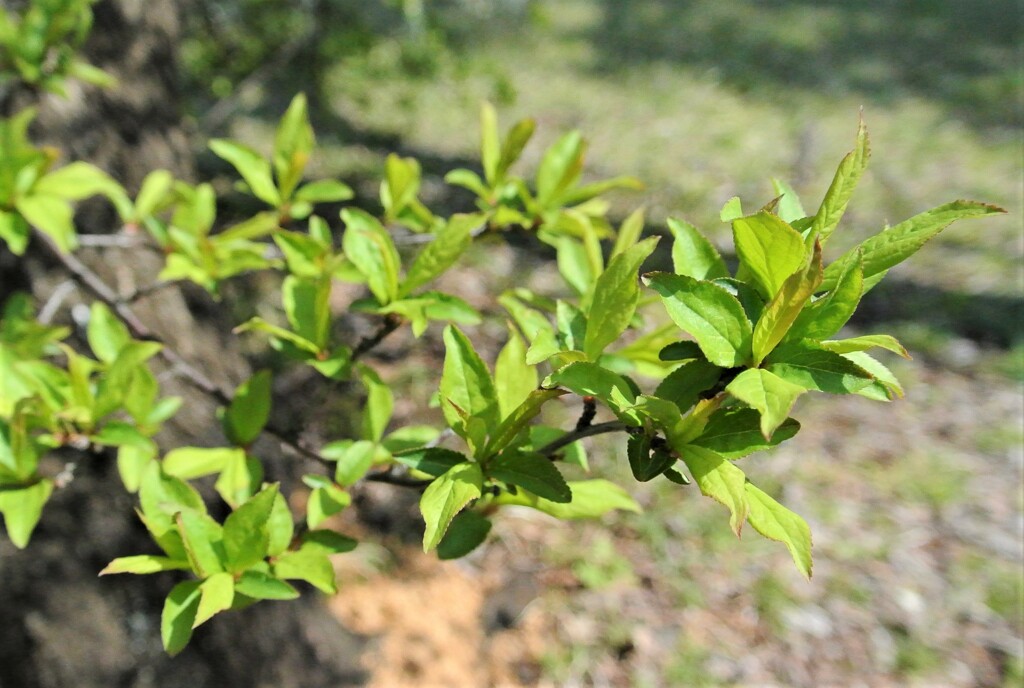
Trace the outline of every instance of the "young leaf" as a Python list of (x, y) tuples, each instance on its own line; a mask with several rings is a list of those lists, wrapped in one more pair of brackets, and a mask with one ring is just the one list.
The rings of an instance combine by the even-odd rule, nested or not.
[(358, 365), (360, 379), (367, 390), (367, 400), (363, 411), (362, 424), (362, 432), (363, 438), (372, 442), (379, 442), (383, 436), (392, 414), (394, 403), (393, 395), (389, 386), (385, 384), (374, 370), (364, 365)]
[(748, 513), (748, 505), (744, 487), (746, 480), (743, 472), (716, 452), (692, 444), (677, 449), (702, 493), (726, 506), (730, 511), (730, 526), (738, 537)]
[[(461, 409), (468, 418), (480, 418), (488, 432), (498, 425), (499, 410), (493, 382), (487, 367), (477, 354), (468, 338), (456, 327), (449, 325), (443, 334), (446, 350), (440, 387), (442, 410), (450, 427), (467, 440), (470, 436), (466, 420), (456, 409)], [(483, 437), (476, 437), (476, 446), (482, 446)]]
[(614, 258), (636, 244), (638, 242), (643, 231), (644, 223), (644, 211), (641, 207), (631, 213), (623, 222), (615, 238), (615, 241), (608, 259), (610, 260)]
[(839, 166), (819, 209), (815, 215), (807, 238), (811, 243), (816, 239), (823, 245), (827, 242), (831, 234), (837, 226), (860, 179), (867, 166), (870, 155), (870, 148), (868, 134), (863, 119), (858, 122), (858, 129), (855, 149), (845, 156)]
[(726, 388), (728, 392), (761, 413), (761, 431), (765, 439), (771, 439), (774, 432), (788, 417), (795, 400), (806, 390), (802, 387), (782, 379), (769, 371), (755, 368), (746, 370), (736, 377)]
[(534, 389), (524, 401), (505, 418), (491, 436), (481, 456), (491, 456), (503, 450), (511, 444), (532, 419), (538, 415), (544, 403), (566, 393), (557, 389)]
[(615, 341), (625, 331), (632, 319), (640, 297), (638, 278), (639, 268), (656, 247), (659, 237), (651, 237), (629, 248), (612, 258), (604, 272), (598, 278), (594, 286), (587, 315), (587, 327), (583, 349), (589, 360), (596, 361), (607, 345)]
[(496, 168), (495, 181), (500, 182), (504, 180), (505, 174), (512, 164), (518, 160), (523, 150), (535, 131), (535, 120), (527, 118), (519, 121), (509, 130), (503, 142), (499, 161)]
[(272, 568), (275, 577), (283, 579), (296, 580), (304, 580), (326, 594), (333, 594), (337, 592), (334, 569), (326, 553), (315, 547), (303, 546), (300, 550), (287, 552), (276, 558)]
[(230, 610), (234, 597), (234, 580), (230, 573), (217, 573), (204, 580), (200, 585), (200, 598), (193, 622), (193, 629), (205, 622), (221, 611)]
[(398, 291), (400, 259), (393, 241), (390, 236), (377, 220), (364, 211), (348, 208), (341, 210), (341, 217), (346, 226), (346, 230), (342, 237), (342, 243), (345, 254), (366, 278), (370, 289), (381, 305), (397, 299)]
[(722, 367), (729, 368), (740, 365), (750, 359), (752, 327), (739, 301), (724, 289), (709, 282), (699, 281), (687, 276), (664, 273), (649, 273), (643, 277), (645, 282), (661, 295), (665, 307), (672, 320), (682, 329), (692, 335), (709, 361)]
[(509, 484), (521, 487), (544, 499), (557, 503), (569, 503), (572, 499), (572, 494), (562, 475), (551, 460), (541, 454), (517, 452), (505, 452), (487, 463), (486, 469), (489, 476)]
[(308, 119), (306, 96), (300, 92), (292, 100), (281, 120), (275, 133), (273, 156), (274, 168), (282, 196), (286, 199), (291, 197), (292, 192), (301, 179), (309, 157), (314, 145), (314, 135)]
[(189, 480), (222, 471), (232, 459), (240, 456), (244, 458), (244, 450), (237, 448), (213, 448), (182, 447), (172, 450), (166, 455), (163, 461), (163, 470), (169, 475), (185, 480)]
[(42, 508), (52, 493), (54, 485), (50, 479), (42, 479), (29, 486), (16, 488), (0, 487), (0, 513), (4, 518), (4, 523), (8, 536), (13, 544), (20, 549), (25, 548), (41, 516)]
[(911, 358), (906, 349), (893, 336), (882, 334), (876, 335), (866, 335), (840, 340), (828, 340), (820, 342), (820, 346), (825, 349), (836, 353), (843, 354), (860, 351), (865, 351), (875, 348), (882, 348), (897, 354), (904, 358)]
[(104, 575), (128, 573), (135, 574), (148, 574), (172, 570), (190, 570), (190, 564), (184, 560), (177, 560), (166, 557), (151, 555), (136, 555), (117, 558), (110, 562), (98, 575)]
[(816, 242), (812, 259), (805, 268), (796, 272), (784, 281), (779, 290), (765, 307), (754, 328), (752, 339), (752, 349), (755, 365), (759, 365), (764, 358), (781, 342), (813, 294), (822, 277), (821, 246)]
[(587, 518), (598, 518), (611, 511), (618, 509), (638, 513), (642, 510), (635, 500), (620, 486), (603, 479), (569, 482), (568, 486), (572, 494), (572, 501), (568, 503), (557, 503), (539, 497), (531, 493), (520, 491), (515, 495), (508, 493), (502, 493), (494, 499), (497, 504), (521, 505), (528, 506), (563, 520), (571, 520)]
[(535, 367), (526, 363), (526, 345), (516, 329), (509, 324), (509, 338), (497, 357), (494, 374), (494, 383), (502, 420), (506, 418), (538, 387), (538, 376)]
[(308, 183), (299, 188), (294, 195), (295, 202), (322, 203), (335, 203), (349, 200), (354, 197), (354, 192), (348, 185), (336, 180), (325, 179)]
[(847, 394), (855, 392), (871, 383), (872, 375), (839, 354), (802, 342), (788, 344), (778, 347), (766, 361), (767, 369), (782, 379), (808, 390), (814, 390), (837, 394)]
[(793, 188), (786, 182), (777, 178), (773, 178), (772, 182), (775, 192), (779, 198), (778, 210), (778, 214), (781, 219), (788, 223), (792, 223), (805, 217), (806, 213), (798, 196)]
[(582, 396), (595, 396), (610, 407), (617, 415), (623, 414), (635, 403), (636, 395), (625, 378), (595, 364), (587, 362), (575, 362), (564, 367), (547, 377), (541, 385), (545, 388), (560, 386)]
[(857, 261), (860, 254), (863, 261), (863, 277), (867, 279), (885, 271), (907, 259), (932, 238), (956, 220), (1005, 213), (1003, 209), (993, 205), (972, 201), (958, 200), (924, 212), (874, 235), (846, 253), (826, 268), (820, 290), (833, 290), (849, 263)]
[(764, 537), (781, 542), (787, 546), (799, 570), (809, 579), (812, 573), (811, 542), (811, 532), (805, 520), (798, 515), (783, 506), (748, 481), (744, 486), (746, 499), (749, 509), (747, 518), (752, 527)]
[(187, 509), (176, 514), (175, 521), (192, 569), (202, 578), (224, 570), (224, 564), (222, 560), (223, 546), (223, 531), (222, 526), (203, 512)]
[(493, 106), (488, 102), (484, 102), (481, 107), (481, 150), (482, 164), (487, 182), (493, 187), (498, 180), (498, 169), (501, 157), (500, 141), (497, 123), (497, 115)]
[(537, 200), (543, 207), (547, 207), (557, 201), (557, 197), (577, 180), (582, 170), (584, 152), (586, 147), (581, 135), (578, 131), (572, 131), (562, 137), (545, 152), (537, 174), (536, 186), (537, 190)]
[(444, 537), (438, 545), (437, 550), (438, 559), (447, 560), (460, 558), (468, 554), (484, 542), (491, 528), (491, 521), (474, 511), (467, 510), (460, 513), (454, 518)]
[(98, 359), (106, 363), (112, 363), (116, 358), (122, 347), (130, 341), (131, 337), (126, 326), (115, 316), (107, 306), (100, 301), (96, 301), (91, 305), (87, 333), (87, 338), (91, 349)]
[(161, 637), (164, 648), (169, 655), (173, 656), (179, 653), (187, 644), (191, 637), (201, 595), (199, 588), (200, 581), (185, 581), (176, 585), (167, 596), (162, 612), (161, 625)]
[(882, 401), (888, 401), (895, 398), (900, 398), (904, 396), (903, 388), (893, 373), (883, 364), (865, 352), (858, 351), (842, 354), (843, 358), (851, 361), (859, 368), (871, 374), (875, 378), (876, 383), (862, 388), (856, 392), (869, 398)]
[(735, 196), (727, 201), (723, 206), (720, 212), (720, 218), (722, 222), (729, 223), (739, 218), (743, 217), (743, 212), (740, 198)]
[(453, 467), (431, 483), (424, 492), (420, 501), (420, 509), (426, 524), (423, 546), (425, 552), (432, 550), (439, 544), (454, 517), (473, 500), (481, 497), (483, 477), (479, 464), (466, 462)]
[(244, 383), (238, 387), (229, 406), (225, 410), (222, 423), (227, 437), (231, 443), (239, 447), (246, 447), (256, 440), (268, 420), (271, 403), (271, 374), (269, 370), (262, 370), (257, 372)]
[(846, 324), (854, 313), (865, 290), (862, 261), (859, 257), (847, 265), (834, 287), (823, 297), (807, 307), (800, 313), (787, 334), (788, 338), (795, 340), (805, 338), (816, 340), (832, 336)]
[(673, 236), (672, 258), (675, 273), (688, 276), (698, 280), (709, 280), (728, 277), (729, 273), (724, 262), (715, 247), (690, 223), (680, 220), (669, 218), (667, 224)]
[(786, 279), (806, 263), (807, 253), (802, 236), (778, 217), (767, 212), (760, 212), (754, 215), (735, 219), (732, 224), (736, 250), (742, 266), (750, 270), (756, 280), (756, 284), (764, 297), (769, 300), (777, 293)]
[(454, 215), (437, 233), (433, 241), (426, 246), (415, 258), (400, 289), (399, 296), (406, 296), (418, 288), (430, 282), (449, 268), (469, 246), (472, 240), (472, 232), (482, 224), (480, 215)]
[(73, 208), (69, 203), (55, 196), (38, 194), (17, 197), (14, 204), (16, 209), (24, 218), (27, 222), (52, 238), (62, 252), (70, 252), (77, 248), (78, 242), (73, 220)]
[(341, 443), (333, 443), (322, 450), (325, 457), (336, 460), (335, 480), (341, 485), (348, 487), (364, 477), (373, 464), (376, 448), (374, 441), (361, 440), (347, 445), (344, 450), (337, 453), (331, 451), (332, 445), (336, 446)]
[(281, 288), (283, 306), (287, 317), (292, 328), (298, 336), (314, 344), (318, 352), (324, 350), (328, 342), (330, 327), (330, 298), (331, 284), (329, 279), (321, 278), (313, 280), (289, 275), (284, 279)]
[(254, 570), (248, 570), (242, 574), (235, 584), (235, 591), (242, 594), (255, 599), (288, 600), (297, 598), (299, 594), (295, 588), (284, 581), (262, 572)]
[(273, 180), (270, 163), (254, 150), (240, 143), (224, 139), (214, 139), (209, 142), (210, 149), (218, 156), (233, 165), (257, 198), (276, 208), (281, 204), (281, 198)]
[(439, 477), (455, 466), (467, 462), (469, 457), (452, 450), (438, 447), (430, 447), (407, 451), (393, 456), (396, 461), (410, 468), (435, 477)]
[(237, 573), (249, 568), (266, 557), (269, 540), (267, 526), (278, 492), (277, 484), (273, 484), (264, 489), (232, 512), (225, 521), (223, 529), (223, 545), (229, 571)]

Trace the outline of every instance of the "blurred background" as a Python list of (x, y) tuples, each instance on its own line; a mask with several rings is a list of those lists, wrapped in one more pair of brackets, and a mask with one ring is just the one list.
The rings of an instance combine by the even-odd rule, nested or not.
[[(325, 604), (360, 639), (349, 659), (360, 682), (375, 686), (1019, 686), (1024, 679), (1024, 320), (1022, 128), (1024, 120), (1023, 8), (1019, 0), (675, 0), (298, 0), (192, 0), (180, 3), (165, 64), (174, 65), (184, 155), (200, 177), (230, 188), (230, 171), (204, 148), (209, 137), (230, 136), (267, 150), (274, 125), (296, 90), (307, 92), (321, 150), (310, 176), (336, 176), (354, 185), (360, 203), (372, 209), (387, 152), (416, 156), (425, 167), (424, 202), (440, 212), (470, 209), (471, 198), (440, 180), (454, 166), (477, 168), (479, 102), (496, 103), (503, 126), (531, 115), (539, 130), (520, 167), (532, 170), (547, 143), (576, 127), (590, 140), (587, 176), (636, 175), (648, 188), (614, 196), (613, 218), (644, 204), (652, 232), (662, 231), (666, 216), (688, 219), (730, 251), (729, 230), (717, 218), (724, 201), (737, 195), (754, 208), (772, 199), (771, 177), (790, 181), (809, 208), (816, 208), (842, 155), (852, 148), (861, 112), (871, 133), (873, 159), (831, 247), (832, 256), (885, 226), (952, 199), (969, 198), (1002, 205), (1008, 215), (953, 226), (872, 291), (851, 327), (851, 333), (892, 332), (910, 349), (914, 360), (885, 359), (907, 388), (907, 397), (888, 406), (857, 397), (802, 399), (795, 412), (805, 429), (785, 446), (744, 460), (749, 476), (810, 522), (815, 539), (815, 577), (804, 581), (782, 547), (750, 535), (736, 540), (719, 505), (664, 480), (633, 486), (646, 511), (590, 523), (557, 523), (537, 514), (511, 513), (497, 520), (490, 542), (463, 562), (442, 563), (419, 553), (418, 537), (397, 519), (347, 516), (344, 526), (368, 541), (337, 562), (341, 594)], [(552, 257), (532, 249), (490, 247), (469, 257), (458, 288), (469, 299), (527, 282), (542, 291), (553, 283)], [(590, 461), (599, 474), (632, 484), (618, 447), (595, 442)], [(231, 197), (221, 210), (225, 220), (253, 209)], [(121, 0), (126, 17), (142, 5)], [(417, 405), (408, 403), (404, 418), (417, 419)]]

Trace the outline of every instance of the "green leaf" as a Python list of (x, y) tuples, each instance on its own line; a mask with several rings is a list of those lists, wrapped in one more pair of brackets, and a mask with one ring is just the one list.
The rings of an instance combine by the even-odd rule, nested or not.
[(56, 196), (68, 201), (78, 201), (99, 194), (107, 196), (120, 207), (129, 202), (123, 188), (102, 170), (86, 162), (76, 161), (43, 176), (33, 187), (33, 193)]
[(509, 325), (509, 338), (497, 357), (494, 374), (495, 391), (500, 409), (500, 415), (503, 420), (517, 409), (538, 386), (538, 376), (535, 367), (526, 363), (526, 345), (516, 329)]
[(123, 445), (118, 448), (117, 463), (118, 473), (127, 491), (131, 493), (137, 492), (140, 486), (144, 469), (156, 456), (157, 452), (156, 444), (145, 447), (130, 445)]
[(640, 432), (630, 436), (627, 442), (627, 456), (634, 478), (640, 482), (646, 482), (662, 474), (676, 462), (676, 457), (663, 448), (654, 446), (652, 442), (654, 438), (645, 432)]
[(399, 216), (403, 210), (415, 202), (421, 182), (421, 170), (418, 161), (413, 158), (403, 158), (393, 153), (387, 156), (385, 163), (385, 178), (382, 184), (380, 193), (382, 204), (387, 213), (388, 217), (395, 218)]
[(510, 484), (521, 487), (544, 499), (557, 503), (567, 503), (571, 501), (572, 494), (564, 478), (551, 460), (541, 454), (518, 452), (505, 452), (487, 463), (486, 469), (489, 476)]
[(268, 539), (267, 552), (269, 556), (277, 556), (286, 550), (291, 543), (294, 533), (294, 527), (290, 510), (283, 496), (278, 492), (266, 524)]
[(893, 336), (882, 334), (866, 335), (840, 340), (827, 340), (819, 343), (822, 348), (836, 353), (843, 354), (860, 351), (865, 351), (875, 348), (882, 348), (897, 354), (907, 359), (911, 358), (906, 349)]
[[(885, 401), (904, 396), (903, 388), (893, 373), (884, 365), (865, 352), (855, 351), (841, 355), (847, 359), (852, 361), (855, 365), (871, 374), (877, 382), (862, 388), (857, 393), (876, 400)], [(880, 384), (881, 389), (877, 389)]]
[(367, 390), (367, 400), (363, 410), (362, 423), (362, 434), (363, 438), (372, 442), (379, 442), (383, 436), (392, 414), (394, 403), (393, 395), (389, 386), (385, 384), (374, 370), (364, 365), (357, 366), (362, 383)]
[(431, 483), (424, 492), (420, 501), (420, 509), (426, 524), (423, 546), (425, 552), (435, 549), (446, 532), (454, 517), (472, 501), (481, 496), (483, 477), (480, 466), (474, 463), (463, 463), (452, 468)]
[(201, 595), (199, 581), (186, 581), (178, 584), (173, 588), (166, 598), (161, 617), (161, 635), (164, 648), (169, 655), (173, 656), (179, 653), (187, 644), (191, 637)]
[(826, 268), (820, 290), (832, 290), (849, 263), (857, 261), (860, 254), (863, 258), (863, 278), (868, 279), (889, 269), (910, 257), (928, 241), (956, 220), (974, 217), (982, 217), (1007, 212), (996, 206), (972, 201), (958, 200), (935, 208), (915, 216), (871, 237), (846, 253)]
[(15, 256), (22, 256), (27, 246), (30, 234), (30, 228), (27, 222), (19, 213), (0, 210), (0, 238), (7, 242), (8, 247)]
[(865, 290), (862, 261), (858, 256), (856, 260), (849, 262), (833, 288), (825, 296), (814, 302), (800, 313), (787, 336), (792, 339), (807, 338), (817, 340), (834, 335), (847, 323), (854, 313)]
[(797, 271), (808, 259), (802, 235), (775, 215), (763, 211), (754, 215), (733, 220), (733, 235), (740, 264), (751, 271), (763, 296), (769, 300), (778, 292), (785, 280)]
[(254, 570), (250, 570), (243, 573), (235, 584), (235, 591), (254, 599), (287, 600), (298, 598), (299, 594), (295, 588), (284, 581), (262, 572)]
[(282, 251), (289, 272), (298, 277), (315, 279), (323, 276), (325, 268), (324, 261), (329, 249), (312, 237), (302, 233), (283, 230), (279, 230), (272, 235), (274, 241)]
[(96, 300), (91, 306), (90, 315), (87, 331), (87, 338), (91, 349), (101, 361), (108, 363), (113, 362), (122, 347), (131, 340), (127, 327), (116, 317), (106, 305)]
[(317, 487), (310, 493), (306, 507), (306, 520), (309, 528), (316, 528), (326, 519), (338, 513), (351, 504), (351, 495), (332, 483), (324, 486)]
[(467, 462), (469, 457), (452, 450), (436, 447), (431, 447), (407, 451), (393, 456), (396, 461), (412, 469), (434, 476), (439, 477), (455, 466)]
[(754, 328), (752, 339), (752, 349), (755, 366), (759, 364), (783, 339), (813, 295), (822, 278), (821, 246), (816, 242), (812, 259), (805, 268), (796, 272), (786, 279), (779, 290), (765, 307)]
[(491, 521), (485, 517), (473, 511), (462, 511), (453, 520), (444, 537), (438, 545), (437, 550), (438, 559), (447, 560), (460, 558), (468, 554), (484, 542), (491, 528)]
[(811, 539), (811, 532), (805, 520), (798, 515), (783, 506), (748, 481), (744, 489), (749, 510), (747, 518), (752, 527), (764, 537), (781, 542), (787, 546), (798, 568), (809, 580), (812, 574)]
[(200, 584), (200, 598), (193, 623), (193, 629), (199, 626), (220, 612), (230, 609), (234, 599), (234, 580), (230, 573), (215, 573)]
[(12, 543), (19, 549), (25, 548), (41, 516), (42, 509), (52, 493), (54, 485), (50, 479), (42, 479), (26, 487), (16, 487), (0, 486), (0, 512), (3, 516), (5, 528)]
[(268, 421), (271, 404), (271, 374), (269, 370), (261, 370), (252, 375), (248, 380), (237, 388), (230, 404), (225, 411), (222, 424), (226, 435), (231, 443), (240, 447), (246, 447), (256, 440)]
[(171, 192), (174, 181), (174, 177), (169, 171), (160, 169), (149, 172), (143, 180), (134, 205), (136, 219), (142, 219), (149, 218), (163, 207)]
[(607, 346), (618, 339), (630, 324), (640, 298), (638, 274), (641, 265), (654, 250), (658, 242), (659, 237), (651, 237), (629, 248), (612, 258), (594, 285), (587, 316), (587, 328), (583, 349), (589, 360), (596, 361)]
[(303, 543), (302, 550), (317, 551), (329, 554), (345, 553), (357, 548), (357, 541), (334, 531), (324, 529), (307, 531), (302, 538)]
[(98, 575), (104, 575), (128, 573), (135, 574), (148, 574), (172, 570), (190, 570), (190, 564), (184, 560), (177, 560), (166, 557), (151, 555), (134, 555), (136, 556), (119, 557), (110, 562)]
[(644, 228), (644, 211), (641, 207), (631, 213), (623, 222), (616, 236), (609, 258), (609, 260), (621, 254), (636, 244), (639, 240)]
[(314, 280), (289, 275), (284, 280), (281, 287), (283, 307), (292, 329), (301, 337), (311, 342), (321, 351), (327, 346), (330, 330), (330, 298), (331, 284), (329, 279), (322, 278)]
[(711, 389), (720, 379), (723, 369), (709, 362), (704, 357), (687, 360), (663, 379), (654, 392), (654, 396), (673, 402), (681, 412), (686, 412), (697, 403), (701, 393)]
[(490, 103), (484, 102), (481, 107), (481, 155), (484, 172), (488, 183), (493, 187), (498, 179), (498, 169), (501, 157), (501, 152), (496, 111)]
[(57, 196), (38, 194), (28, 196), (21, 196), (15, 199), (15, 207), (28, 223), (50, 236), (61, 250), (65, 252), (70, 252), (77, 248), (77, 234), (74, 226), (72, 205)]
[(317, 549), (304, 546), (298, 551), (287, 552), (278, 557), (274, 562), (272, 569), (275, 576), (282, 579), (299, 580), (304, 580), (326, 594), (335, 594), (337, 590), (335, 579), (335, 571), (326, 553)]
[(575, 362), (564, 367), (548, 376), (541, 385), (545, 388), (560, 386), (582, 396), (595, 396), (611, 408), (616, 415), (629, 417), (625, 411), (635, 403), (636, 395), (625, 378), (595, 364), (588, 362)]
[(824, 245), (840, 221), (856, 187), (867, 166), (870, 155), (870, 145), (866, 127), (862, 118), (858, 124), (858, 129), (855, 149), (846, 155), (840, 164), (829, 188), (813, 220), (808, 237), (811, 242), (816, 238)]
[(764, 438), (760, 430), (760, 413), (753, 408), (730, 408), (718, 411), (711, 416), (699, 437), (691, 441), (691, 444), (711, 450), (730, 460), (738, 459), (755, 452), (767, 449), (793, 437), (799, 430), (800, 424), (792, 418), (787, 418), (774, 432), (770, 440)]
[(400, 259), (391, 237), (375, 218), (361, 210), (346, 208), (341, 211), (341, 217), (346, 226), (346, 230), (342, 238), (342, 243), (345, 254), (366, 278), (370, 289), (381, 305), (397, 299), (398, 294)]
[(744, 363), (750, 359), (752, 328), (740, 302), (723, 288), (709, 282), (699, 281), (683, 275), (673, 275), (666, 273), (648, 273), (643, 279), (660, 295), (669, 315), (679, 327), (694, 337), (708, 361), (727, 369)]
[(743, 217), (743, 212), (740, 198), (735, 196), (727, 201), (723, 206), (720, 212), (720, 218), (722, 222), (729, 223), (739, 218)]
[(472, 242), (472, 232), (482, 224), (481, 217), (477, 215), (460, 215), (452, 217), (437, 233), (433, 241), (426, 246), (415, 258), (399, 291), (399, 296), (406, 296), (418, 288), (430, 282), (451, 267)]
[(667, 224), (673, 236), (672, 258), (675, 273), (688, 276), (698, 280), (709, 280), (728, 277), (729, 273), (725, 264), (716, 248), (692, 225), (685, 221), (668, 218)]
[[(322, 451), (324, 456), (337, 461), (335, 476), (335, 481), (344, 486), (351, 486), (364, 477), (373, 464), (377, 448), (375, 441), (361, 440), (343, 445), (339, 442), (327, 445)], [(335, 446), (340, 450), (344, 446), (342, 451), (334, 451)]]
[(175, 521), (192, 569), (202, 578), (224, 570), (223, 554), (223, 527), (203, 512), (187, 509), (176, 514)]
[(851, 394), (870, 384), (873, 379), (872, 375), (839, 354), (802, 342), (788, 344), (778, 347), (766, 361), (767, 369), (782, 379), (808, 390), (814, 390), (837, 394)]
[(535, 131), (535, 120), (527, 118), (516, 122), (508, 132), (503, 142), (500, 157), (496, 169), (495, 180), (499, 182), (503, 180), (506, 172), (519, 158), (523, 150)]
[(779, 198), (778, 209), (778, 216), (789, 224), (806, 217), (806, 213), (798, 196), (793, 188), (786, 182), (777, 178), (773, 178), (772, 182), (775, 192)]
[(572, 131), (562, 137), (545, 152), (538, 170), (536, 182), (537, 200), (543, 207), (548, 207), (557, 201), (557, 197), (575, 183), (581, 174), (584, 154), (586, 146), (579, 131)]
[(267, 526), (278, 492), (278, 486), (272, 483), (232, 512), (225, 521), (223, 529), (223, 545), (229, 571), (237, 573), (249, 568), (266, 557), (268, 553), (269, 538)]
[(659, 351), (659, 360), (666, 361), (683, 361), (691, 359), (697, 359), (706, 360), (698, 344), (693, 341), (685, 340), (668, 344)]
[[(493, 382), (487, 367), (477, 354), (468, 338), (456, 326), (448, 325), (443, 334), (446, 350), (440, 387), (443, 413), (450, 427), (464, 439), (471, 440), (467, 418), (480, 418), (488, 433), (498, 426), (499, 409)], [(483, 437), (472, 437), (473, 445), (478, 448), (483, 445)], [(464, 413), (465, 417), (460, 414), (458, 408)]]
[(746, 478), (742, 471), (716, 452), (692, 444), (677, 449), (702, 493), (726, 506), (730, 511), (730, 526), (738, 537), (748, 513), (748, 505), (745, 493)]
[(308, 119), (306, 96), (300, 92), (294, 97), (276, 129), (273, 153), (274, 168), (282, 197), (287, 199), (300, 181), (314, 145), (314, 135)]
[(564, 390), (552, 389), (536, 389), (531, 391), (525, 400), (505, 418), (491, 436), (482, 454), (483, 457), (491, 456), (503, 450), (515, 441), (516, 437), (522, 432), (531, 420), (539, 414), (544, 403), (565, 394)]
[(587, 518), (598, 518), (616, 509), (638, 513), (642, 510), (635, 500), (620, 486), (603, 479), (569, 482), (568, 485), (572, 494), (572, 501), (568, 503), (558, 503), (547, 500), (530, 493), (522, 491), (515, 495), (504, 493), (495, 498), (495, 503), (502, 504), (528, 506), (563, 520), (571, 520)]
[(234, 328), (233, 333), (240, 333), (253, 330), (263, 332), (277, 339), (290, 344), (307, 353), (317, 354), (321, 351), (315, 343), (293, 332), (271, 324), (257, 316)]
[(237, 448), (212, 448), (182, 447), (169, 451), (163, 461), (163, 470), (169, 475), (185, 480), (189, 480), (220, 472), (232, 460), (237, 457), (244, 457), (244, 450)]
[(281, 205), (282, 200), (273, 180), (270, 163), (254, 150), (238, 142), (224, 139), (214, 139), (209, 142), (210, 149), (219, 157), (230, 163), (240, 174), (256, 197), (275, 208)]
[(325, 179), (308, 183), (299, 188), (294, 195), (295, 202), (320, 203), (334, 203), (349, 200), (354, 197), (354, 192), (348, 185), (336, 180)]
[(450, 171), (445, 175), (444, 180), (448, 184), (462, 187), (469, 190), (482, 198), (488, 196), (488, 189), (477, 174), (469, 170), (460, 168)]
[(769, 371), (761, 369), (749, 369), (742, 372), (726, 387), (726, 391), (761, 413), (761, 433), (767, 439), (771, 439), (774, 432), (787, 418), (796, 399), (806, 390), (802, 387), (782, 379)]

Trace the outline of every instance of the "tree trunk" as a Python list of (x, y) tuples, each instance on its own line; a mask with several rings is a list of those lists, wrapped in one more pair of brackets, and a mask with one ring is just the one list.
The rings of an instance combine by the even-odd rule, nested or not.
[[(156, 551), (155, 547), (133, 514), (134, 499), (121, 488), (111, 455), (56, 454), (45, 459), (55, 471), (68, 461), (79, 464), (74, 479), (50, 499), (28, 549), (18, 552), (5, 537), (0, 543), (0, 688), (203, 686), (346, 686), (364, 682), (358, 662), (362, 642), (339, 625), (314, 595), (289, 603), (263, 603), (243, 612), (223, 615), (200, 629), (187, 650), (172, 660), (160, 648), (160, 614), (164, 596), (177, 579), (175, 575), (95, 577), (97, 572), (116, 556)], [(3, 100), (4, 115), (31, 103), (41, 110), (32, 132), (37, 142), (61, 147), (67, 159), (86, 160), (101, 167), (134, 193), (147, 172), (163, 167), (183, 179), (192, 179), (194, 167), (188, 140), (180, 120), (175, 51), (181, 33), (175, 0), (104, 0), (94, 6), (95, 22), (86, 50), (87, 59), (117, 77), (119, 86), (106, 92), (71, 81), (67, 100), (47, 95), (33, 104), (23, 92)], [(172, 289), (159, 292), (137, 304), (137, 315), (183, 356), (221, 385), (231, 387), (246, 377), (248, 367), (230, 335), (230, 324), (203, 294), (187, 302), (180, 291)], [(186, 397), (181, 412), (158, 439), (166, 446), (221, 443), (213, 402), (170, 376), (163, 376), (163, 392)], [(163, 263), (157, 254), (137, 250), (107, 249), (80, 252), (79, 256), (108, 282), (127, 294), (152, 282)], [(43, 304), (70, 277), (35, 251), (18, 260), (0, 248), (0, 302), (14, 289), (28, 290)], [(118, 231), (116, 216), (105, 203), (84, 203), (75, 219), (82, 234)]]

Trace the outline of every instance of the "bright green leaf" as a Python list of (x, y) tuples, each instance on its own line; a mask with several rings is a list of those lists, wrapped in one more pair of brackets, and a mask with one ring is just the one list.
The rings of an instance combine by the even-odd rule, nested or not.
[(423, 543), (424, 551), (429, 551), (437, 547), (455, 516), (473, 500), (481, 496), (483, 476), (479, 465), (474, 463), (463, 463), (452, 468), (429, 484), (420, 499), (420, 509), (426, 524)]
[(675, 273), (688, 276), (698, 280), (709, 280), (728, 277), (729, 273), (724, 262), (716, 248), (690, 223), (680, 220), (669, 218), (667, 224), (673, 236), (672, 258)]

